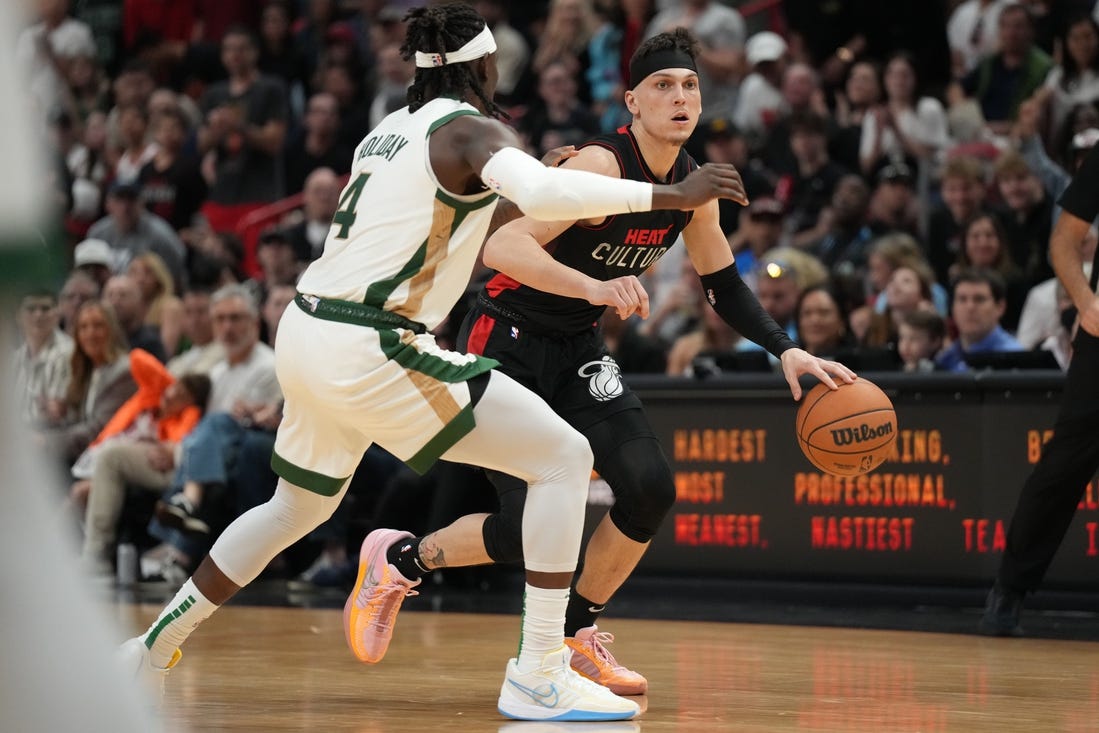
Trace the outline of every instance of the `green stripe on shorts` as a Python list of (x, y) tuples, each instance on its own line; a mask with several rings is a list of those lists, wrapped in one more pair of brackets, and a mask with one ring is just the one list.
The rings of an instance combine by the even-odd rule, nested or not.
[(271, 467), (275, 473), (290, 483), (322, 496), (331, 497), (337, 494), (350, 477), (338, 478), (328, 476), (293, 464), (273, 451), (271, 461)]
[(430, 353), (422, 353), (411, 345), (401, 342), (399, 334), (392, 330), (379, 330), (378, 334), (382, 350), (385, 356), (406, 369), (424, 374), (441, 382), (450, 383), (464, 382), (478, 375), (489, 371), (500, 364), (497, 360), (477, 355), (474, 361), (460, 365)]
[(422, 448), (413, 456), (404, 462), (421, 476), (448, 450), (475, 427), (475, 422), (472, 405), (468, 405)]

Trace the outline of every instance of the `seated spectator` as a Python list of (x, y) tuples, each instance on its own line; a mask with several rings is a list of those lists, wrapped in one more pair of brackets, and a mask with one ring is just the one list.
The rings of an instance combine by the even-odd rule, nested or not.
[[(1059, 304), (1060, 281), (1054, 276), (1030, 288), (1026, 297), (1015, 336), (1024, 349), (1034, 349), (1039, 347), (1049, 338), (1059, 336), (1065, 329), (1062, 319), (1062, 309)], [(1083, 241), (1081, 253), (1085, 275), (1090, 276), (1096, 247), (1099, 242), (1099, 234), (1093, 225), (1089, 230)]]
[(695, 370), (695, 361), (700, 355), (732, 352), (738, 343), (745, 340), (715, 312), (708, 304), (703, 307), (701, 323), (695, 329), (678, 337), (672, 344), (668, 353), (665, 373), (669, 376), (701, 376)]
[[(213, 385), (205, 416), (183, 442), (175, 476), (165, 502), (158, 504), (157, 517), (161, 525), (190, 533), (190, 537), (155, 528), (155, 534), (176, 548), (178, 561), (185, 566), (198, 559), (208, 547), (210, 536), (233, 517), (218, 513), (220, 503), (226, 501), (232, 457), (238, 455), (237, 472), (241, 471), (238, 454), (245, 441), (251, 438), (262, 440), (267, 447), (266, 459), (261, 467), (250, 463), (244, 472), (267, 470), (274, 438), (273, 432), (281, 420), (281, 392), (275, 375), (273, 350), (259, 340), (260, 321), (258, 308), (249, 289), (242, 285), (231, 285), (218, 290), (211, 298), (211, 311), (216, 339), (225, 347), (226, 359), (211, 369), (210, 378)], [(263, 435), (250, 436), (253, 431)]]
[(148, 114), (144, 106), (136, 103), (118, 106), (119, 133), (121, 146), (113, 152), (114, 158), (113, 180), (123, 184), (137, 183), (141, 169), (154, 158), (158, 151), (158, 144), (149, 140), (147, 134), (149, 123)]
[(940, 368), (952, 371), (964, 371), (969, 368), (965, 360), (965, 354), (998, 351), (1020, 351), (1023, 347), (1001, 327), (1000, 322), (1006, 308), (1006, 286), (1000, 274), (987, 269), (968, 269), (960, 272), (954, 279), (952, 302), (952, 318), (958, 333), (957, 339), (936, 358), (936, 363)]
[(843, 176), (836, 185), (829, 206), (823, 210), (815, 226), (801, 233), (793, 239), (796, 246), (802, 244), (835, 273), (848, 278), (861, 276), (866, 266), (867, 251), (874, 235), (867, 223), (869, 190), (862, 178), (853, 174)]
[(61, 320), (61, 325), (63, 329), (70, 337), (75, 335), (75, 314), (84, 303), (98, 300), (101, 292), (101, 287), (95, 279), (85, 271), (75, 269), (68, 277), (62, 287), (58, 299), (58, 310)]
[(884, 298), (879, 298), (877, 302), (885, 302), (881, 311), (876, 310), (871, 316), (866, 331), (861, 340), (862, 345), (873, 348), (884, 348), (895, 349), (899, 333), (899, 324), (907, 314), (920, 310), (934, 311), (932, 288), (932, 272), (922, 261), (911, 261), (897, 267), (891, 274), (884, 293)]
[(78, 243), (73, 252), (73, 270), (85, 273), (94, 280), (101, 290), (113, 274), (118, 257), (110, 245), (102, 240), (89, 238)]
[(740, 228), (729, 237), (730, 246), (734, 253), (738, 269), (744, 278), (756, 271), (758, 262), (764, 257), (766, 252), (777, 246), (781, 242), (784, 213), (784, 208), (781, 202), (770, 196), (751, 197), (744, 216), (740, 218)]
[(130, 264), (128, 274), (137, 284), (145, 310), (145, 325), (158, 329), (160, 340), (168, 357), (173, 356), (178, 352), (182, 335), (183, 309), (182, 301), (175, 294), (175, 288), (170, 274), (160, 257), (151, 251), (137, 256)]
[(292, 284), (280, 284), (268, 287), (261, 309), (261, 313), (263, 324), (263, 341), (273, 348), (276, 341), (278, 325), (285, 310), (297, 295), (297, 287)]
[(343, 143), (339, 138), (340, 122), (340, 111), (338, 102), (333, 95), (321, 92), (313, 95), (308, 101), (300, 133), (290, 141), (284, 154), (287, 182), (287, 192), (292, 195), (305, 189), (307, 177), (315, 170), (326, 168), (339, 174), (345, 174), (350, 170), (353, 148)]
[(1014, 332), (1029, 286), (1011, 257), (1004, 235), (1003, 227), (998, 218), (991, 214), (981, 213), (972, 219), (963, 230), (964, 244), (956, 266), (951, 268), (952, 279), (960, 269), (975, 268), (986, 268), (996, 271), (1003, 279), (1006, 285), (1006, 309), (1000, 323), (1010, 332)]
[(214, 339), (210, 305), (211, 295), (209, 291), (194, 288), (185, 292), (182, 297), (183, 309), (182, 336), (183, 348), (182, 353), (170, 359), (166, 366), (171, 373), (178, 377), (188, 373), (208, 374), (212, 367), (224, 358), (224, 350), (222, 345)]
[(885, 102), (863, 118), (859, 157), (863, 173), (869, 175), (885, 165), (907, 161), (914, 165), (927, 164), (933, 169), (937, 168), (939, 158), (950, 142), (946, 115), (941, 103), (932, 96), (919, 96), (917, 69), (912, 55), (902, 51), (892, 55), (886, 63), (884, 74)]
[(187, 283), (184, 267), (185, 248), (175, 230), (164, 220), (144, 208), (140, 200), (140, 184), (115, 182), (108, 190), (106, 210), (109, 214), (92, 225), (88, 232), (89, 238), (100, 239), (107, 242), (113, 248), (116, 258), (114, 271), (124, 271), (133, 257), (145, 251), (152, 251), (161, 256), (177, 284)]
[(905, 163), (890, 163), (879, 170), (875, 178), (876, 184), (870, 196), (867, 219), (867, 224), (876, 236), (898, 232), (918, 236), (921, 201), (916, 195), (914, 173)]
[(827, 147), (827, 124), (824, 117), (814, 114), (793, 115), (789, 121), (790, 149), (796, 162), (796, 172), (783, 178), (776, 187), (776, 197), (785, 203), (787, 214), (786, 227), (796, 235), (816, 226), (822, 211), (830, 202), (836, 186), (846, 172), (830, 159)]
[(152, 354), (163, 363), (168, 360), (157, 328), (148, 324), (146, 320), (146, 306), (142, 298), (141, 291), (136, 280), (128, 275), (116, 275), (110, 279), (104, 289), (103, 298), (111, 307), (130, 348), (141, 348)]
[[(370, 110), (370, 125), (372, 129), (378, 125), (385, 116), (406, 106), (408, 86), (412, 83), (415, 73), (414, 63), (403, 59), (400, 52), (400, 44), (393, 43), (383, 46), (377, 55), (378, 84)], [(349, 157), (338, 165), (330, 166), (339, 173), (347, 172), (351, 166)]]
[(98, 301), (91, 301), (80, 306), (75, 318), (75, 345), (71, 359), (71, 379), (61, 400), (47, 405), (48, 423), (38, 433), (38, 441), (63, 463), (66, 472), (119, 408), (137, 390), (129, 365), (129, 347), (110, 306)]
[(987, 193), (984, 180), (984, 171), (980, 161), (971, 157), (955, 157), (947, 161), (942, 171), (941, 188), (943, 203), (932, 210), (929, 218), (927, 244), (927, 258), (934, 271), (935, 280), (944, 283), (949, 282), (949, 268), (957, 259), (963, 243), (962, 227), (982, 209)]
[(140, 349), (131, 352), (131, 367), (138, 386), (138, 392), (122, 405), (82, 456), (84, 466), (74, 473), (80, 480), (70, 489), (74, 499), (82, 496), (86, 504), (82, 560), (85, 570), (93, 575), (110, 574), (110, 560), (125, 502), (127, 489), (131, 487), (160, 493), (170, 485), (175, 463), (175, 454), (180, 442), (199, 423), (211, 389), (209, 377), (189, 373), (176, 380), (157, 360)]
[(1019, 105), (1041, 87), (1053, 65), (1049, 56), (1034, 45), (1034, 24), (1028, 5), (1014, 2), (1004, 7), (998, 17), (999, 51), (981, 58), (976, 67), (963, 78), (960, 87), (955, 86), (949, 95), (953, 104), (958, 104), (967, 96), (979, 104), (984, 119), (993, 134), (1006, 135), (1017, 114)]
[(1093, 105), (1099, 101), (1099, 26), (1094, 18), (1085, 14), (1080, 14), (1066, 22), (1060, 35), (1062, 53), (1061, 62), (1052, 68), (1044, 83), (1044, 88), (1052, 92), (1048, 130), (1059, 130), (1072, 108), (1082, 104)]
[(1027, 285), (1033, 285), (1054, 275), (1049, 261), (1049, 240), (1051, 229), (1053, 201), (1046, 193), (1041, 182), (1021, 155), (1013, 151), (1000, 156), (995, 165), (995, 181), (1001, 198), (1006, 208), (1000, 218), (1008, 251), (1014, 263), (1018, 266)]
[(256, 288), (258, 302), (263, 302), (271, 288), (281, 285), (295, 285), (303, 267), (297, 257), (287, 233), (283, 230), (273, 229), (265, 232), (260, 236), (257, 248), (257, 258), (260, 264), (260, 276), (248, 283)]
[(48, 417), (47, 406), (61, 399), (69, 383), (71, 375), (71, 357), (74, 345), (72, 339), (59, 329), (60, 317), (56, 296), (47, 290), (32, 290), (21, 298), (17, 315), (17, 322), (22, 342), (15, 352), (13, 360), (14, 394), (19, 417), (26, 426), (42, 425)]
[(941, 348), (945, 337), (945, 320), (938, 314), (929, 310), (917, 310), (905, 314), (900, 321), (898, 345), (898, 352), (903, 365), (903, 370), (907, 372), (932, 372), (936, 367), (934, 359)]
[(302, 220), (284, 230), (298, 263), (303, 265), (320, 257), (335, 214), (339, 205), (341, 181), (333, 169), (322, 167), (314, 170), (306, 177), (302, 194)]
[(198, 162), (190, 153), (183, 151), (191, 126), (185, 114), (177, 105), (161, 113), (154, 118), (152, 127), (157, 146), (155, 155), (141, 169), (137, 178), (141, 188), (141, 198), (149, 211), (164, 220), (177, 231), (191, 226), (195, 217), (207, 195), (207, 186), (199, 170)]
[[(762, 307), (795, 342), (799, 341), (795, 316), (797, 303), (801, 293), (808, 288), (826, 281), (828, 276), (826, 268), (813, 255), (788, 247), (781, 247), (771, 251), (758, 263), (753, 281), (755, 293)], [(761, 351), (762, 347), (747, 339), (739, 339), (734, 348), (738, 351)], [(772, 364), (778, 364), (771, 356)]]
[(604, 340), (610, 353), (624, 374), (645, 373), (664, 373), (667, 361), (666, 348), (660, 341), (643, 335), (640, 331), (638, 322), (631, 320), (622, 320), (614, 309), (607, 308), (600, 320), (600, 327)]
[(829, 139), (830, 156), (847, 171), (862, 171), (860, 156), (864, 127), (868, 117), (882, 110), (882, 89), (881, 70), (876, 62), (869, 60), (856, 61), (849, 69), (843, 87), (836, 90), (834, 97), (833, 127)]
[(578, 145), (599, 131), (599, 122), (578, 97), (574, 72), (564, 61), (553, 61), (542, 68), (538, 78), (538, 98), (530, 107), (519, 121), (518, 126), (524, 137), (537, 156), (541, 156), (553, 148), (565, 145)]
[[(711, 163), (729, 163), (734, 165), (740, 173), (748, 199), (752, 202), (761, 197), (769, 197), (773, 199), (773, 184), (761, 173), (750, 159), (748, 146), (744, 137), (736, 126), (724, 118), (717, 118), (709, 122), (699, 133), (703, 136), (705, 161)], [(740, 204), (729, 199), (718, 199), (719, 226), (728, 237), (738, 230), (742, 208)]]
[(754, 147), (758, 147), (766, 138), (768, 131), (784, 111), (785, 100), (780, 90), (787, 63), (788, 46), (780, 35), (770, 31), (762, 31), (749, 38), (746, 48), (746, 59), (751, 71), (741, 84), (735, 111), (732, 117), (733, 121)]
[(828, 282), (808, 288), (802, 292), (795, 309), (794, 322), (803, 349), (814, 356), (831, 359), (836, 358), (839, 353), (856, 345), (847, 324), (847, 316), (842, 305), (843, 299), (836, 294)]

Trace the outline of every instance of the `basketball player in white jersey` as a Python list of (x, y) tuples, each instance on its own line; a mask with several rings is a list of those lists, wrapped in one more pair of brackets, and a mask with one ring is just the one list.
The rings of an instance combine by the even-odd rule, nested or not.
[[(303, 273), (295, 302), (283, 317), (276, 346), (277, 372), (287, 402), (271, 462), (280, 477), (273, 499), (239, 517), (222, 535), (197, 570), (144, 634), (123, 644), (122, 656), (135, 670), (159, 680), (181, 658), (179, 647), (197, 625), (260, 573), (273, 557), (323, 522), (337, 506), (364, 451), (375, 442), (422, 472), (439, 458), (486, 467), (523, 478), (529, 485), (522, 539), (527, 579), (519, 654), (508, 665), (497, 708), (509, 718), (547, 720), (617, 720), (637, 716), (639, 707), (572, 672), (562, 630), (570, 582), (578, 558), (592, 453), (585, 439), (532, 393), (492, 369), (495, 360), (441, 350), (430, 334), (462, 294), (489, 226), (497, 195), (505, 196), (530, 216), (546, 220), (575, 219), (654, 209), (692, 209), (718, 196), (746, 202), (740, 177), (731, 166), (705, 166), (675, 185), (657, 185), (544, 166), (518, 149), (516, 135), (493, 117), (499, 112), (491, 100), (497, 79), (494, 40), (483, 19), (467, 5), (455, 3), (410, 11), (403, 54), (418, 66), (407, 107), (390, 115), (360, 143), (321, 257)], [(377, 661), (385, 652), (376, 629), (392, 625), (403, 596), (414, 591), (385, 561), (384, 549), (406, 534), (394, 531), (363, 544), (358, 592), (345, 606), (345, 627), (351, 648), (361, 661)]]

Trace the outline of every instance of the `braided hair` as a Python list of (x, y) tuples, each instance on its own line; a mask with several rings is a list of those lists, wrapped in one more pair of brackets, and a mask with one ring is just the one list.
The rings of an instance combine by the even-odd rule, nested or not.
[[(474, 9), (465, 3), (457, 2), (411, 9), (405, 17), (407, 24), (405, 41), (400, 50), (403, 60), (413, 60), (417, 51), (440, 54), (445, 62), (447, 51), (455, 51), (482, 31), (487, 23)], [(442, 96), (464, 97), (467, 90), (473, 91), (491, 116), (507, 118), (507, 114), (487, 96), (470, 63), (466, 62), (430, 68), (416, 68), (414, 80), (407, 93), (407, 100), (410, 111), (414, 112), (430, 100)]]

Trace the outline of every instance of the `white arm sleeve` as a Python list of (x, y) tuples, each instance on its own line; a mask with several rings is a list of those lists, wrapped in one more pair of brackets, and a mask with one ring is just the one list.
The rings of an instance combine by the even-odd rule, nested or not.
[(526, 214), (536, 219), (550, 221), (576, 220), (608, 216), (617, 214), (650, 211), (652, 207), (653, 184), (601, 175), (592, 172), (548, 167), (515, 147), (506, 147), (493, 154), (480, 173), (486, 185), (514, 203)]

